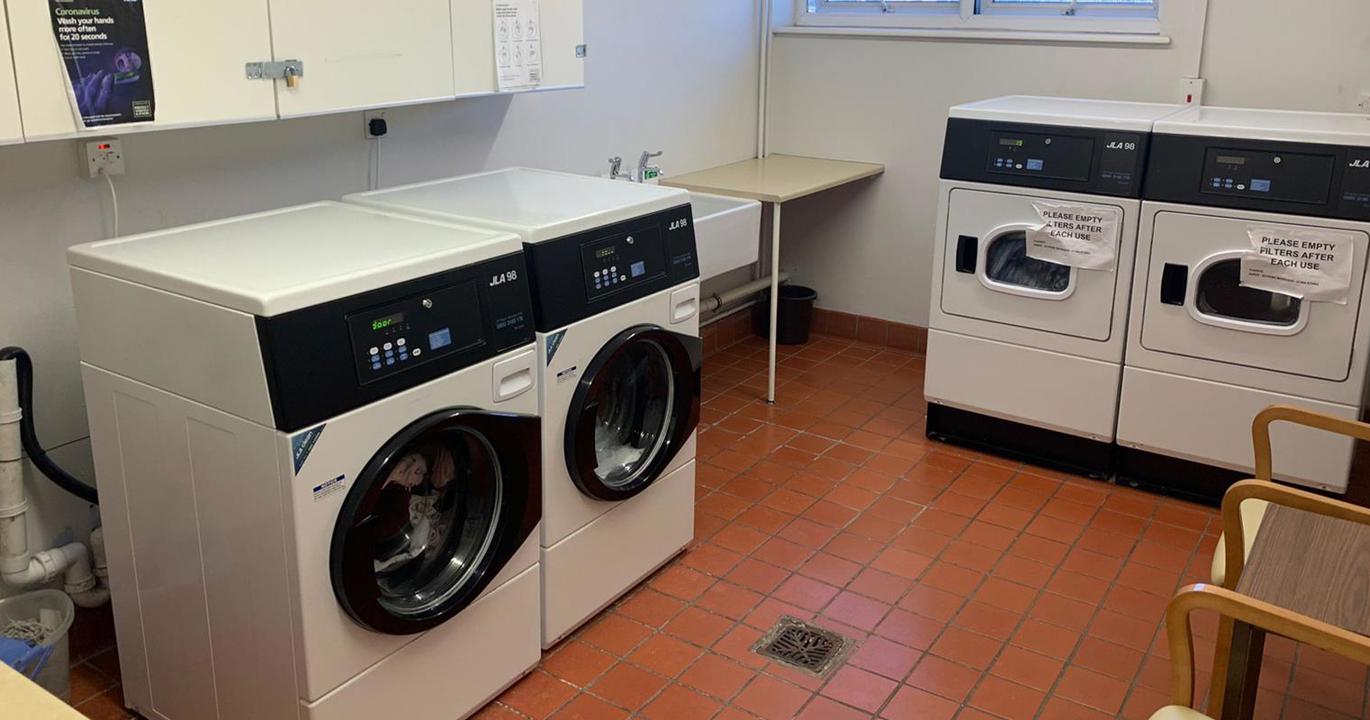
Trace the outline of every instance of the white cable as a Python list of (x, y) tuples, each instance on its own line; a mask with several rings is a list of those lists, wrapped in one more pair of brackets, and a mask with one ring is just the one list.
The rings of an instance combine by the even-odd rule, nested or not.
[(111, 176), (101, 169), (101, 174), (108, 186), (110, 193), (112, 203), (113, 225), (113, 237), (117, 238), (119, 235), (120, 216), (117, 192)]

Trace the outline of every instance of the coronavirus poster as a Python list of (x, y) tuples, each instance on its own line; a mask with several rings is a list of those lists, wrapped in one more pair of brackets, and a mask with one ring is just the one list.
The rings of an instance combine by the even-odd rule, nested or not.
[(52, 25), (70, 89), (74, 113), (83, 127), (89, 128), (154, 121), (155, 117), (155, 95), (142, 0), (49, 0)]

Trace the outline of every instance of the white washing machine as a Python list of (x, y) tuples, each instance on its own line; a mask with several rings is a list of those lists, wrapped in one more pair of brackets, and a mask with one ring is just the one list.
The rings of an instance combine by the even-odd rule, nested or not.
[[(1127, 306), (1147, 150), (1153, 123), (1180, 110), (1179, 106), (1061, 98), (1011, 96), (953, 107), (947, 125), (936, 236), (925, 393), (929, 401), (928, 436), (1098, 477), (1109, 476), (1126, 329)], [(1082, 242), (1064, 249), (1043, 232), (1072, 233), (1078, 228)]]
[(166, 720), (372, 720), (379, 717), (448, 719), (466, 717), (536, 665), (540, 656), (538, 538), (541, 503), (534, 335), (524, 256), (516, 236), (385, 214), (339, 203), (324, 203), (74, 247), (69, 255), (80, 337), (83, 375), (108, 553), (125, 699), (141, 716)]
[[(1250, 424), (1261, 408), (1278, 403), (1296, 405), (1347, 418), (1357, 418), (1364, 404), (1370, 338), (1365, 273), (1370, 234), (1370, 120), (1362, 116), (1197, 107), (1157, 124), (1145, 191), (1118, 429), (1123, 478), (1202, 498), (1218, 498), (1227, 485), (1253, 471)], [(1277, 425), (1273, 429), (1275, 475), (1283, 480), (1335, 492), (1346, 491), (1354, 443), (1328, 433)], [(1321, 294), (1313, 299), (1297, 288), (1290, 294), (1243, 269), (1243, 257), (1253, 252), (1259, 235), (1264, 243), (1291, 244), (1291, 261), (1300, 262), (1299, 242), (1329, 243), (1341, 249), (1314, 252), (1306, 258), (1332, 257), (1320, 273), (1341, 272), (1345, 282), (1339, 297), (1327, 296), (1328, 280), (1306, 286)]]
[(542, 451), (545, 458), (542, 538), (543, 644), (548, 648), (678, 553), (693, 539), (695, 432), (699, 416), (701, 356), (698, 271), (689, 195), (681, 190), (544, 171), (517, 168), (353, 196), (347, 199), (381, 208), (513, 231), (523, 237), (531, 273), (541, 374)]

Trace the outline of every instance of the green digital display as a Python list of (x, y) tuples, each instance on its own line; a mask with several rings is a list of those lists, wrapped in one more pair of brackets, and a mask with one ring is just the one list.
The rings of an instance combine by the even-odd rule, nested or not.
[(371, 327), (372, 331), (381, 331), (403, 322), (405, 317), (403, 313), (399, 313), (385, 317), (376, 319), (371, 322)]
[(1025, 143), (1023, 139), (1007, 138), (1002, 138), (999, 142), (1001, 146), (1023, 147)]

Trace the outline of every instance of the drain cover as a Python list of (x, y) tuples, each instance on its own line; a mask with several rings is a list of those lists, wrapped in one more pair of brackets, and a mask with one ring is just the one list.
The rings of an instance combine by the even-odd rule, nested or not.
[(818, 676), (824, 676), (843, 662), (854, 644), (850, 639), (836, 633), (823, 629), (789, 616), (782, 616), (774, 627), (763, 636), (751, 649), (754, 653)]

